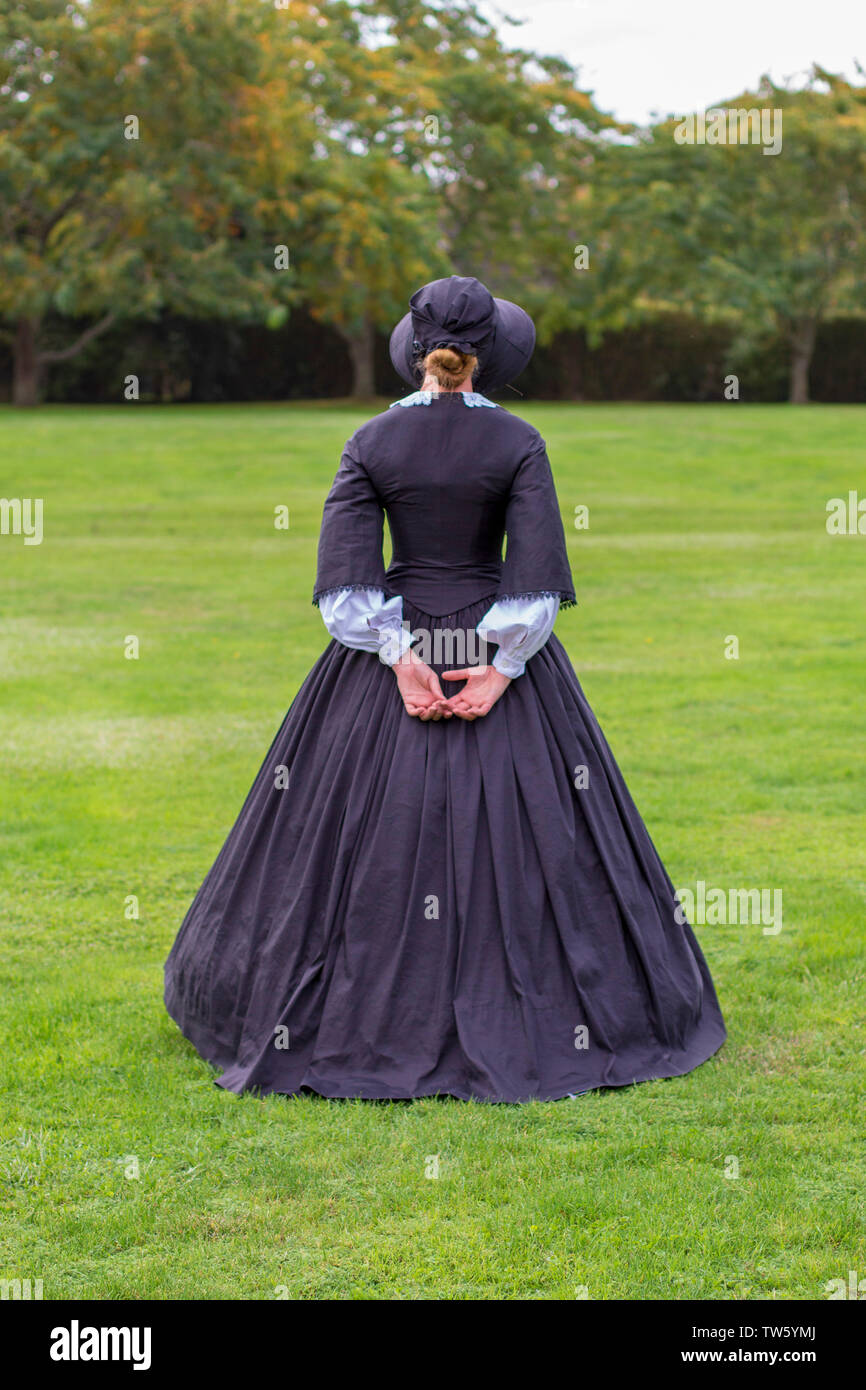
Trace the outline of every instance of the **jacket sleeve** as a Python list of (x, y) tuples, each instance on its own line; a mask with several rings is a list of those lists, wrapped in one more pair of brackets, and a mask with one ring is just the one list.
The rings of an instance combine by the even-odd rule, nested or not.
[(503, 674), (513, 679), (524, 673), (526, 662), (545, 645), (553, 629), (559, 606), (559, 598), (540, 596), (530, 599), (505, 599), (495, 602), (475, 628), (485, 641), (498, 643), (498, 649), (491, 664)]
[(325, 503), (318, 547), (317, 574), (312, 603), (317, 605), (324, 594), (344, 589), (365, 589), (380, 590), (388, 597), (383, 558), (384, 511), (372, 481), (356, 453), (353, 436), (346, 445), (337, 474)]
[(412, 643), (412, 635), (403, 624), (402, 611), (402, 598), (398, 596), (386, 601), (380, 590), (352, 589), (345, 588), (321, 594), (319, 602), (319, 610), (326, 627), (333, 638), (345, 646), (377, 654), (384, 664), (391, 666), (403, 656)]
[(559, 505), (544, 441), (539, 434), (535, 443), (520, 463), (513, 478), (506, 513), (506, 551), (497, 599), (552, 597), (558, 598), (562, 608), (576, 603)]

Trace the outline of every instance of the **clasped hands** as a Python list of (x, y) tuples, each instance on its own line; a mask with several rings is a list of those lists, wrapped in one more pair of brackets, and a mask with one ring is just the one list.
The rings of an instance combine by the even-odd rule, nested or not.
[(486, 715), (510, 684), (510, 678), (502, 674), (493, 665), (480, 665), (464, 669), (444, 672), (441, 678), (446, 681), (467, 680), (462, 690), (449, 698), (445, 696), (436, 673), (409, 649), (401, 659), (392, 665), (406, 712), (424, 721), (446, 719), (455, 715), (468, 721)]

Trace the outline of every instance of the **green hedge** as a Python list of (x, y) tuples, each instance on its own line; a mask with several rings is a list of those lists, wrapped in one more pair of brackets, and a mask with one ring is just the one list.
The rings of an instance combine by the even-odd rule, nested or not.
[[(43, 391), (47, 401), (105, 403), (122, 400), (125, 377), (138, 376), (141, 400), (206, 402), (337, 397), (350, 393), (351, 369), (346, 345), (335, 331), (299, 311), (279, 330), (220, 322), (195, 322), (168, 317), (157, 322), (120, 324), (90, 344), (77, 359), (52, 366)], [(529, 399), (703, 401), (722, 399), (726, 374), (737, 374), (742, 401), (784, 401), (787, 396), (788, 361), (784, 343), (772, 337), (754, 337), (747, 348), (729, 326), (704, 323), (682, 315), (664, 315), (626, 331), (608, 334), (601, 345), (591, 350), (582, 332), (564, 333), (538, 351), (515, 388)], [(850, 402), (866, 401), (866, 318), (828, 320), (819, 331), (811, 375), (811, 395), (815, 401)], [(385, 335), (376, 341), (376, 383), (380, 395), (396, 397), (405, 389), (391, 367)], [(7, 348), (0, 350), (0, 399), (10, 399), (11, 361)], [(59, 344), (70, 340), (84, 325), (57, 320), (51, 326)]]

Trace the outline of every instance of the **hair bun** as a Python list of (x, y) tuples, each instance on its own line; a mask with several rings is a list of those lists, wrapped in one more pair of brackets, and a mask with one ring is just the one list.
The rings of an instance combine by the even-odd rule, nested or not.
[(466, 377), (474, 372), (477, 366), (477, 357), (452, 346), (444, 345), (435, 348), (424, 357), (423, 366), (425, 373), (433, 376), (442, 388), (454, 390)]

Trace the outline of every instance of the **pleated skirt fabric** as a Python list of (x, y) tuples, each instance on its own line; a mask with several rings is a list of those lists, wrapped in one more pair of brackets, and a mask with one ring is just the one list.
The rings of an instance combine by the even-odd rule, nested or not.
[[(165, 996), (168, 1011), (203, 1057), (222, 1070), (217, 1083), (229, 1090), (379, 1099), (442, 1096), (500, 1102), (557, 1099), (594, 1089), (682, 1075), (710, 1057), (725, 1040), (725, 1027), (707, 966), (690, 926), (679, 920), (674, 890), (559, 639), (554, 634), (484, 719), (425, 722), (405, 714), (393, 673), (373, 655), (331, 642), (312, 669), (286, 715), (226, 842), (187, 913), (167, 962)], [(492, 595), (454, 614), (433, 618), (403, 603), (413, 630), (472, 631), (492, 603)]]

